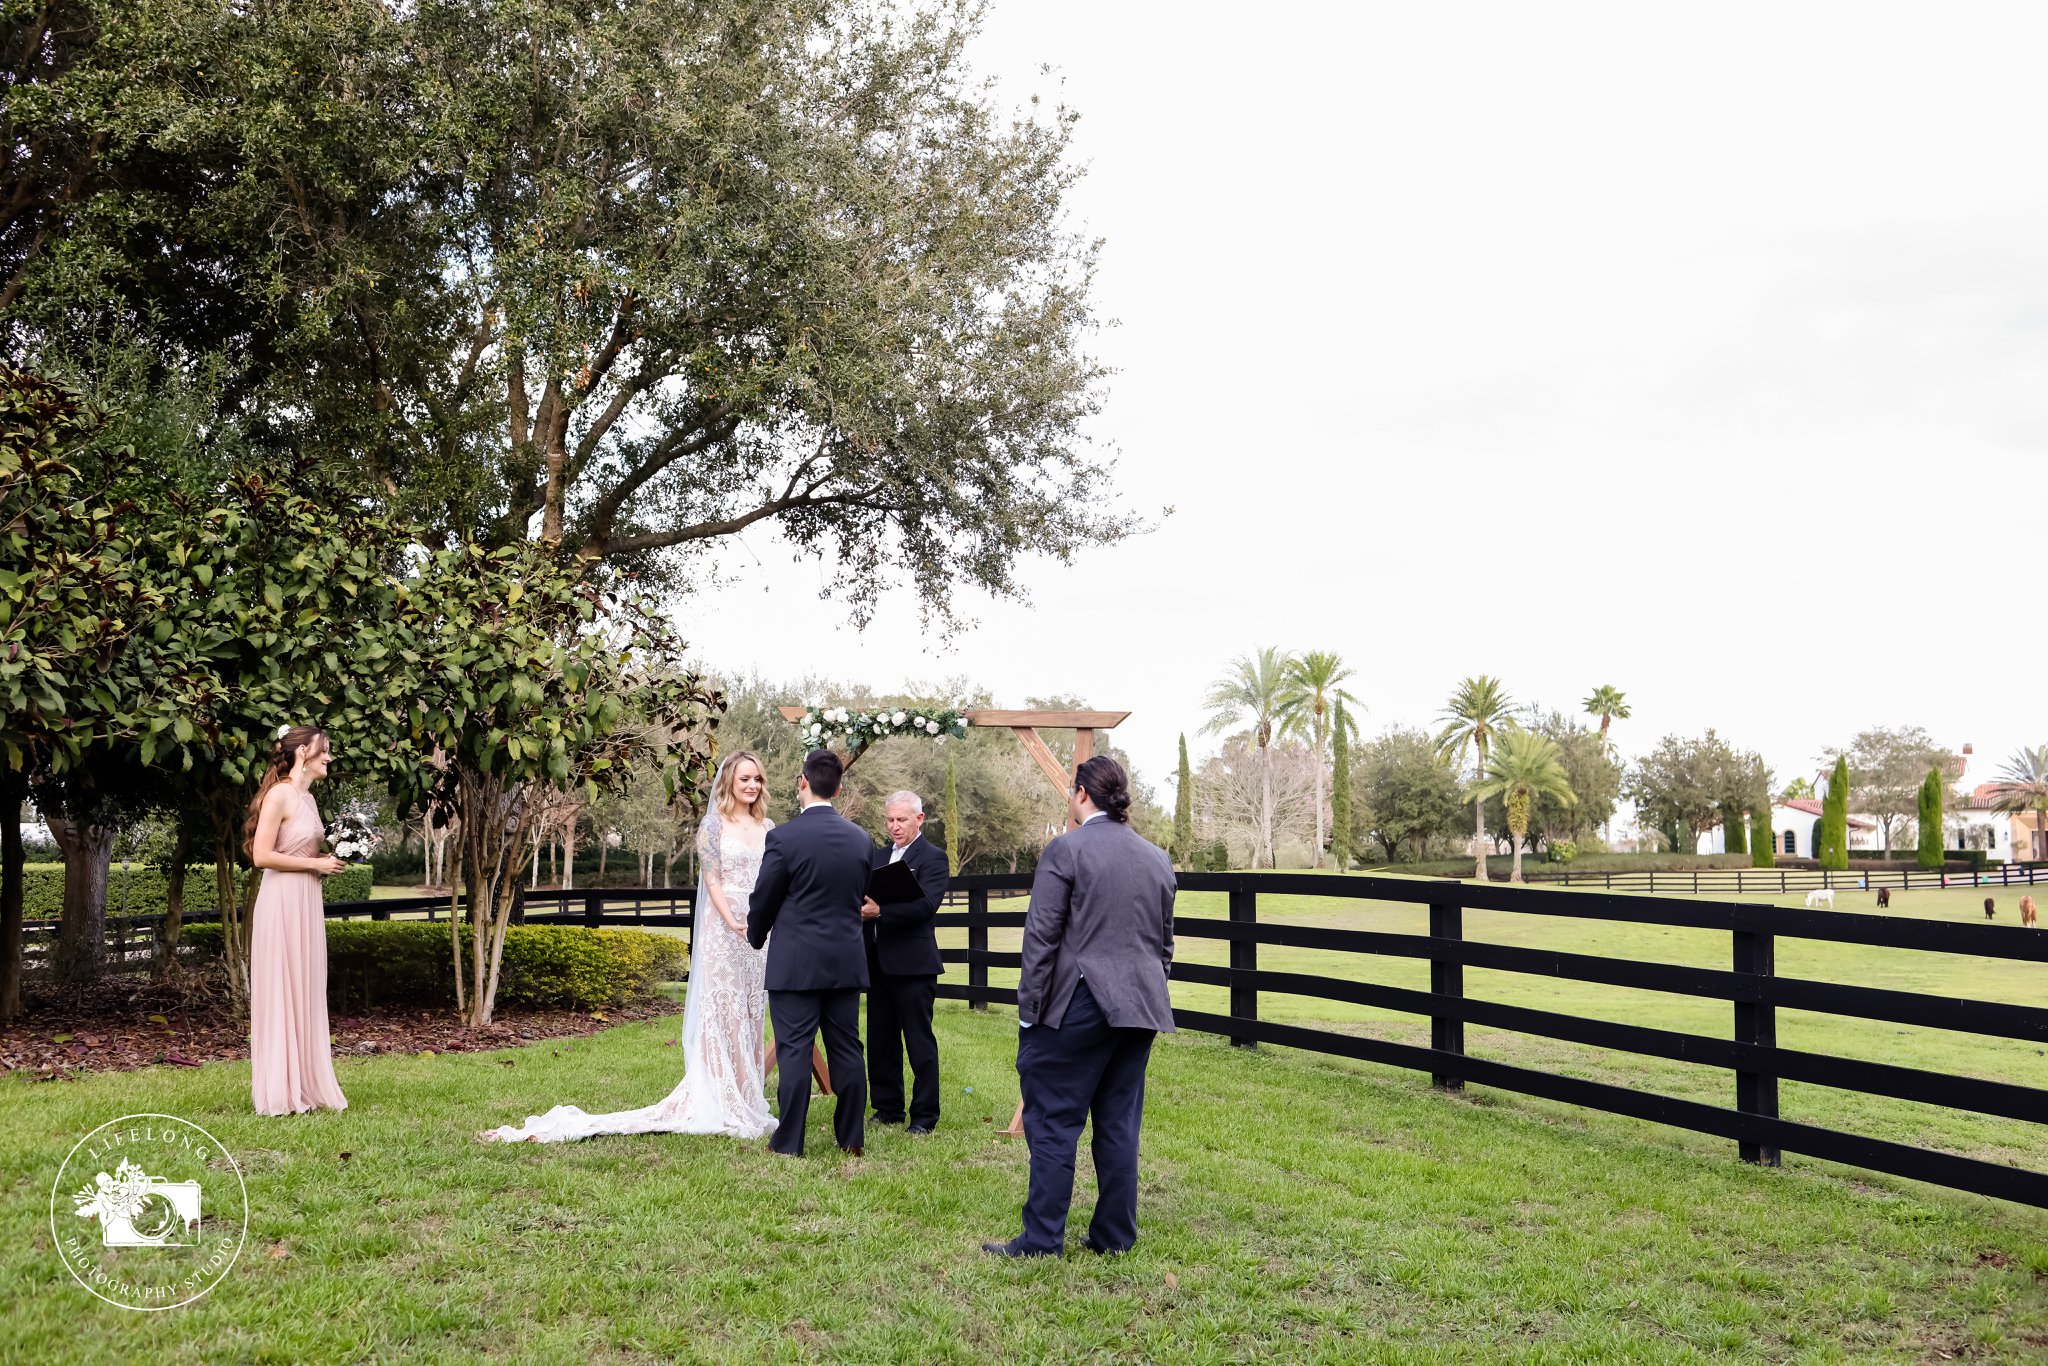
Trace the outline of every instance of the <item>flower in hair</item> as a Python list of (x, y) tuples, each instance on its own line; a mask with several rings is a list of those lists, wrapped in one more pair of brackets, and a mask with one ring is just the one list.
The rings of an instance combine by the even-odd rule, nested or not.
[(289, 732), (291, 728), (288, 722), (287, 724), (280, 725), (276, 733), (276, 738), (282, 740)]

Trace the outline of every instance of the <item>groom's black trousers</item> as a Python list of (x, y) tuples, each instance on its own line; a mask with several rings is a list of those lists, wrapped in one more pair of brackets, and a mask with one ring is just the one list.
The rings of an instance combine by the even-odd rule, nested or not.
[(859, 988), (767, 992), (778, 1057), (779, 1122), (769, 1146), (775, 1152), (799, 1156), (804, 1152), (805, 1129), (811, 1090), (814, 1040), (822, 1032), (830, 1080), (835, 1097), (834, 1130), (837, 1143), (843, 1148), (863, 1147), (867, 1089), (859, 1030)]

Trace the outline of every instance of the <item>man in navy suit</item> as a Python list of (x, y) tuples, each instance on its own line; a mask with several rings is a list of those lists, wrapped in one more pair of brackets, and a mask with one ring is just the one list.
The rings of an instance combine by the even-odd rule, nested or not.
[(1098, 1196), (1084, 1244), (1099, 1255), (1126, 1252), (1135, 1244), (1138, 1159), (1145, 1070), (1155, 1033), (1175, 1030), (1167, 990), (1173, 943), (1174, 873), (1167, 855), (1128, 827), (1128, 780), (1115, 760), (1099, 755), (1079, 765), (1069, 808), (1077, 827), (1048, 844), (1037, 866), (1025, 928), (1018, 996), (1020, 1033), (1017, 1057), (1031, 1170), (1020, 1235), (1006, 1244), (984, 1243), (983, 1251), (1008, 1258), (1062, 1253), (1079, 1133), (1091, 1117)]
[(862, 901), (870, 981), (868, 1000), (868, 1075), (876, 1123), (903, 1124), (906, 1112), (902, 1073), (906, 1052), (913, 1078), (906, 1133), (926, 1135), (935, 1129), (940, 1113), (939, 1059), (933, 1024), (937, 976), (944, 971), (932, 923), (950, 885), (950, 865), (945, 853), (920, 836), (925, 817), (920, 796), (901, 790), (888, 797), (884, 810), (891, 843), (871, 856), (876, 869), (898, 861), (908, 866), (922, 893), (914, 900), (877, 904), (872, 898)]
[(838, 1146), (856, 1156), (863, 1152), (866, 1086), (859, 1034), (859, 996), (869, 983), (860, 914), (873, 846), (866, 833), (832, 809), (845, 765), (828, 749), (807, 754), (798, 786), (800, 815), (767, 833), (760, 871), (749, 902), (748, 940), (757, 950), (768, 943), (765, 982), (778, 1053), (780, 1118), (769, 1150), (791, 1156), (803, 1155), (814, 1041), (822, 1029), (835, 1105), (834, 1126)]

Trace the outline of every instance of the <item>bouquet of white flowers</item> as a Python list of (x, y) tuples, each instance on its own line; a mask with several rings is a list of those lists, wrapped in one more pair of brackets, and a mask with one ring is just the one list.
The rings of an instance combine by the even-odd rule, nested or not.
[(366, 861), (381, 842), (381, 838), (371, 823), (362, 817), (350, 815), (338, 818), (330, 828), (330, 848), (333, 855), (351, 863)]

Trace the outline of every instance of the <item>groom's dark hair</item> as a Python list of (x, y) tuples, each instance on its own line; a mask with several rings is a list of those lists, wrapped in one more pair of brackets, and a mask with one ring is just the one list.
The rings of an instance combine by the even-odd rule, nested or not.
[(836, 797), (840, 787), (845, 765), (838, 755), (824, 748), (808, 752), (803, 763), (803, 775), (813, 796), (828, 801)]

